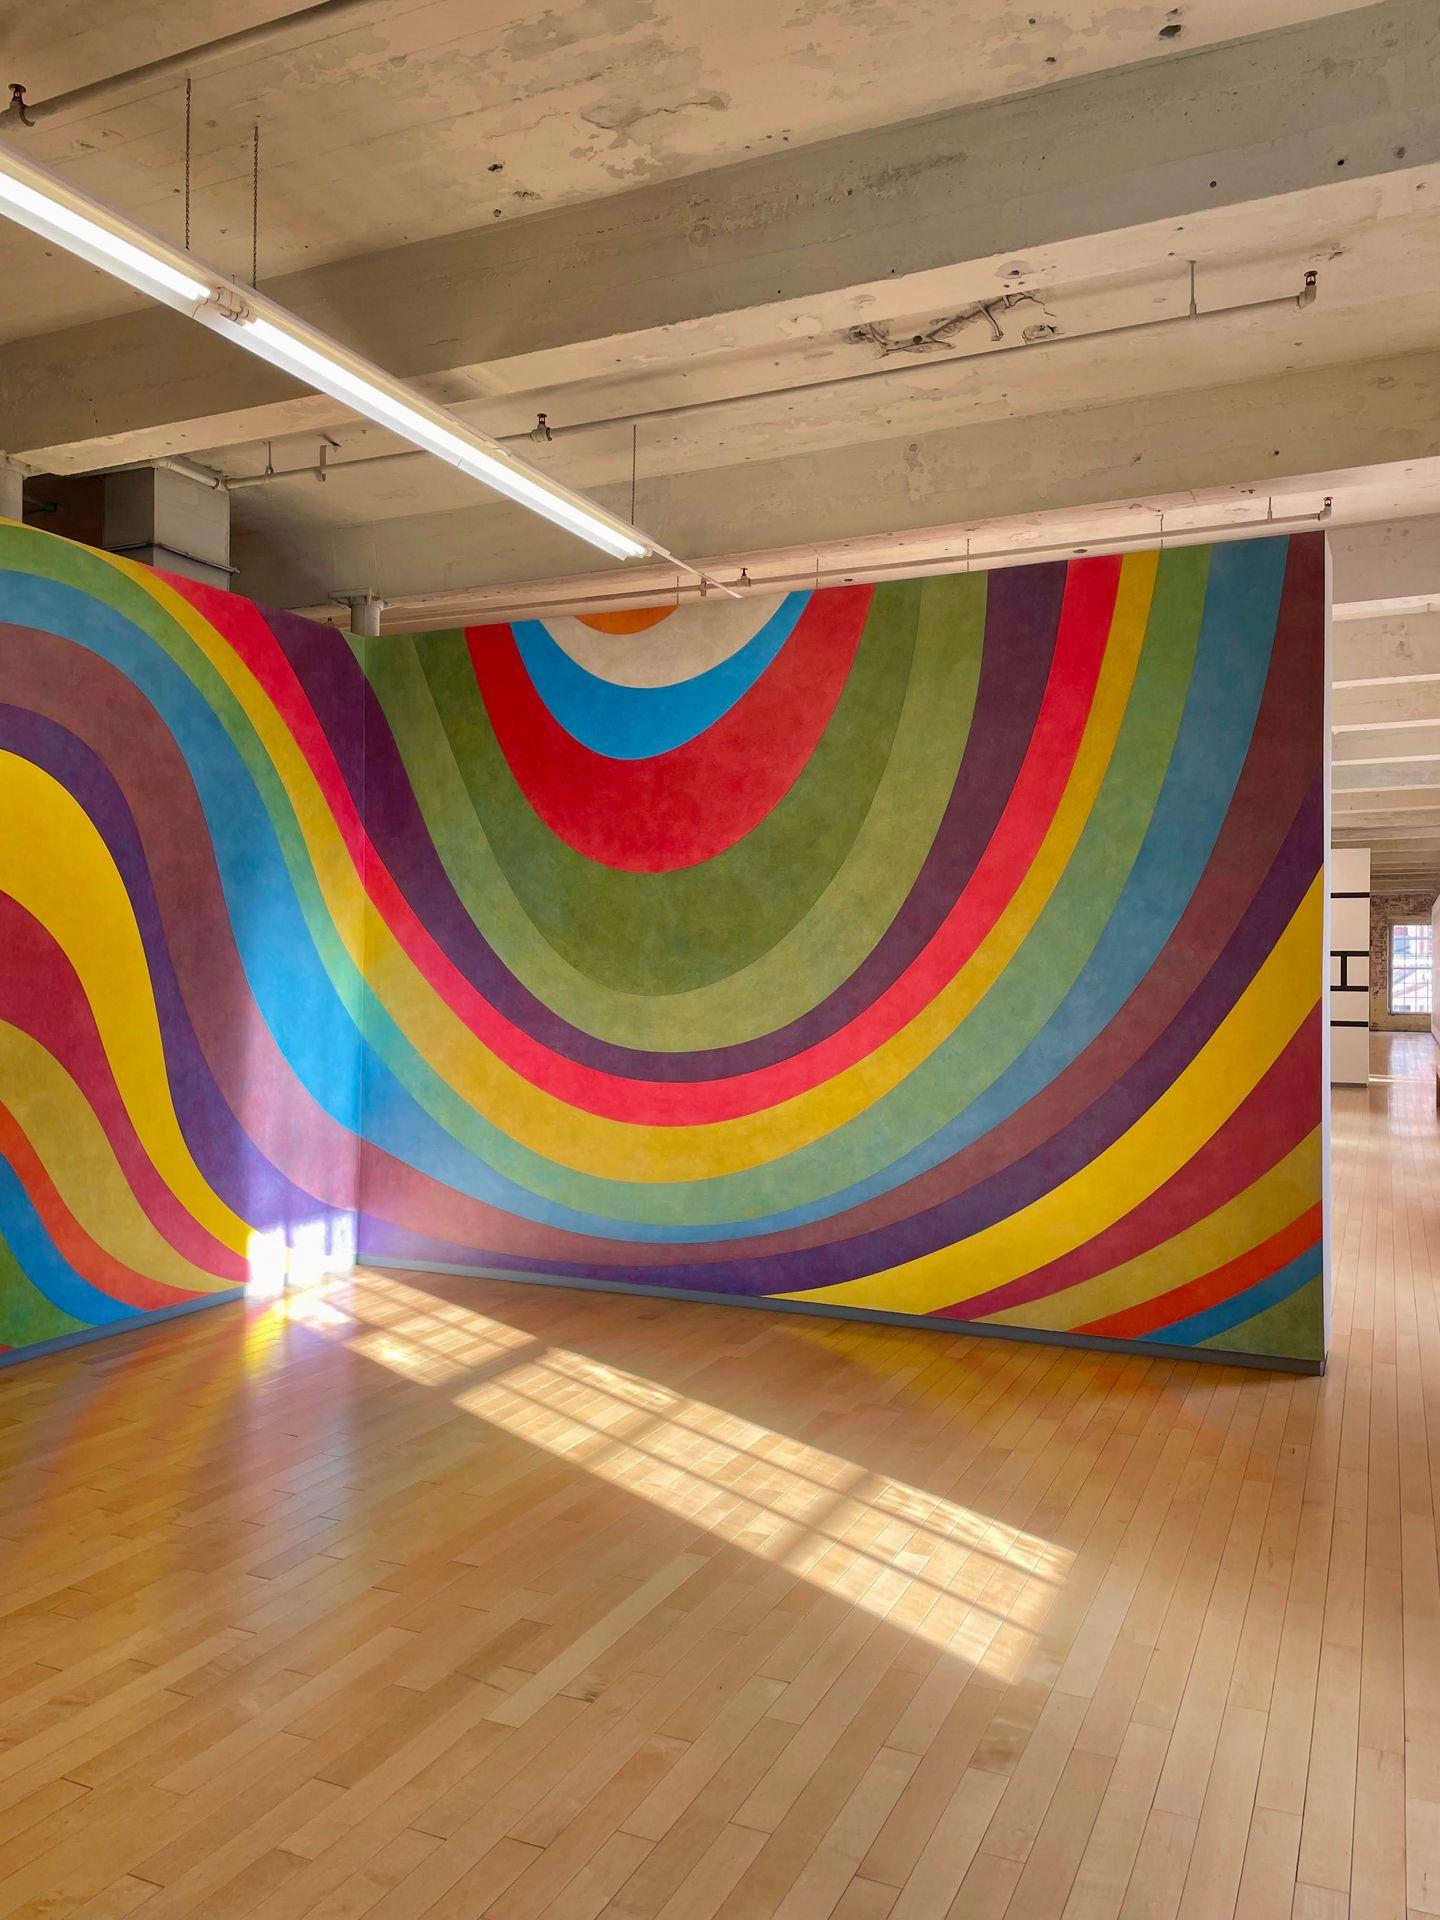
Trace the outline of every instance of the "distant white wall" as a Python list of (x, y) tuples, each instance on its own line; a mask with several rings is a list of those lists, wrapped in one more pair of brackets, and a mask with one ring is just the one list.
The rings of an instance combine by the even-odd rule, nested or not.
[(1370, 850), (1350, 847), (1331, 849), (1329, 865), (1330, 920), (1329, 966), (1330, 1077), (1333, 1084), (1367, 1084), (1369, 1076), (1370, 895)]

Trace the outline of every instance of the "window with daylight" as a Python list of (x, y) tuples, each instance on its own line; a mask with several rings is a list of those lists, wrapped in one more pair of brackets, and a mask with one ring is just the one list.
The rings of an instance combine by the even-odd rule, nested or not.
[(1397, 922), (1390, 926), (1389, 962), (1389, 1009), (1392, 1014), (1430, 1014), (1432, 1007), (1432, 926), (1428, 923)]

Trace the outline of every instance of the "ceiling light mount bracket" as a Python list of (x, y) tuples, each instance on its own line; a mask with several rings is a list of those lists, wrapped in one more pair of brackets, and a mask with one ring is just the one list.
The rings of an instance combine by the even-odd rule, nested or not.
[(239, 325), (253, 324), (255, 314), (238, 289), (228, 284), (223, 284), (214, 288), (210, 295), (209, 304), (215, 308), (222, 317)]

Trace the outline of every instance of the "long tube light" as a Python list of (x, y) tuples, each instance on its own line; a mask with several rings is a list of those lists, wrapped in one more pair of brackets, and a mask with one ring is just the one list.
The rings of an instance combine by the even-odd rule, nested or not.
[(414, 388), (342, 346), (257, 290), (243, 285), (71, 187), (57, 175), (0, 144), (0, 213), (160, 302), (201, 322), (263, 359), (619, 560), (672, 555), (633, 526), (545, 475)]

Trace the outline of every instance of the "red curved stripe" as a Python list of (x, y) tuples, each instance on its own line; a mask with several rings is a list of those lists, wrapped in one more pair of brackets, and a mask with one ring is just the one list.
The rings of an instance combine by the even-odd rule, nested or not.
[(1130, 1307), (1079, 1326), (1074, 1331), (1117, 1338), (1141, 1338), (1242, 1293), (1300, 1257), (1321, 1237), (1322, 1209), (1318, 1202), (1281, 1230), (1234, 1259), (1182, 1285)]
[(188, 769), (176, 741), (144, 694), (115, 667), (61, 636), (0, 624), (0, 695), (64, 727), (88, 748), (113, 776), (135, 821), (182, 993), (200, 1048), (223, 1097), (256, 1149), (315, 1199), (343, 1208), (353, 1204), (354, 1137), (310, 1096), (279, 1048), (249, 992), (234, 938), (210, 834)]
[(249, 1277), (244, 1258), (219, 1242), (180, 1202), (149, 1159), (121, 1098), (90, 1007), (71, 962), (47, 930), (14, 898), (0, 893), (0, 1018), (27, 1033), (68, 1073), (94, 1111), (136, 1200), (157, 1231), (185, 1258), (200, 1269), (240, 1285)]
[(612, 868), (649, 874), (693, 866), (717, 856), (745, 836), (780, 802), (799, 776), (829, 722), (851, 669), (874, 591), (868, 586), (835, 588), (812, 596), (789, 639), (759, 679), (713, 726), (682, 746), (643, 761), (615, 760), (582, 746), (554, 719), (535, 689), (508, 625), (466, 631), (475, 676), (499, 745), (521, 790), (548, 828), (581, 855)]
[(147, 1277), (114, 1258), (93, 1240), (71, 1213), (11, 1110), (0, 1102), (0, 1156), (9, 1162), (56, 1249), (81, 1278), (108, 1296), (140, 1309), (154, 1309), (193, 1299), (202, 1289), (186, 1290)]
[[(718, 1080), (669, 1083), (624, 1078), (568, 1061), (514, 1026), (481, 995), (428, 933), (366, 834), (333, 751), (283, 648), (256, 609), (181, 580), (174, 583), (221, 632), (255, 676), (305, 756), (378, 912), (427, 983), (486, 1046), (524, 1078), (574, 1108), (637, 1125), (699, 1125), (746, 1115), (798, 1095), (858, 1062), (887, 1041), (934, 998), (979, 944), (1018, 888), (1054, 816), (1089, 714), (1110, 628), (1122, 564), (1118, 556), (1074, 562), (1068, 570), (1051, 669), (1032, 739), (991, 842), (939, 928), (901, 976), (855, 1020), (815, 1046), (752, 1073)], [(632, 764), (606, 761), (608, 770)]]
[[(1109, 634), (1120, 573), (1120, 560), (1107, 558), (1072, 564), (1064, 593), (1051, 668), (1032, 738), (994, 833), (974, 871), (934, 935), (899, 978), (848, 1025), (814, 1046), (748, 1074), (704, 1082), (663, 1083), (618, 1079), (546, 1054), (551, 1067), (541, 1083), (572, 1105), (642, 1125), (688, 1125), (727, 1119), (755, 1112), (805, 1092), (865, 1058), (923, 1010), (977, 948), (1015, 893), (1053, 819), (1088, 719)], [(431, 1191), (417, 1209), (426, 1220), (442, 1197)], [(498, 1017), (481, 1001), (492, 1022)]]
[[(973, 1321), (1042, 1299), (1107, 1272), (1169, 1240), (1217, 1210), (1265, 1174), (1313, 1130), (1320, 1119), (1316, 1066), (1320, 1019), (1319, 1003), (1304, 1018), (1280, 1055), (1232, 1115), (1176, 1173), (1108, 1229), (1059, 1258), (1014, 1281), (936, 1311), (937, 1317)], [(961, 1242), (956, 1262), (964, 1262)]]

